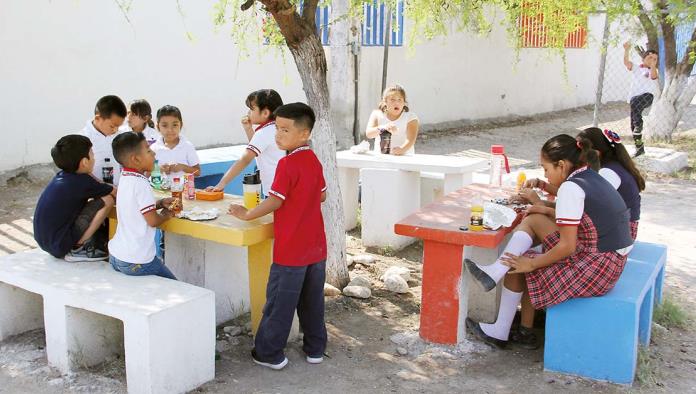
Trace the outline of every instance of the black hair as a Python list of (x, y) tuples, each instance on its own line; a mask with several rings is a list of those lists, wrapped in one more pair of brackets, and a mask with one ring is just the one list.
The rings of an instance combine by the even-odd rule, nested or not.
[(268, 109), (270, 113), (270, 119), (275, 119), (274, 113), (277, 108), (283, 105), (282, 97), (273, 89), (262, 89), (253, 92), (248, 95), (245, 102), (246, 106), (251, 109), (255, 105), (261, 110)]
[(114, 156), (118, 163), (125, 167), (127, 164), (128, 155), (137, 154), (142, 145), (142, 141), (145, 141), (145, 137), (143, 133), (129, 132), (125, 132), (116, 136), (112, 142), (112, 148)]
[(592, 147), (591, 141), (583, 137), (574, 138), (566, 134), (561, 134), (548, 139), (540, 151), (544, 157), (555, 164), (562, 160), (568, 160), (572, 165), (571, 171), (588, 164), (593, 170), (599, 171), (599, 160), (596, 152)]
[(92, 144), (89, 138), (85, 136), (76, 134), (71, 134), (62, 137), (57, 141), (55, 145), (51, 150), (51, 155), (55, 165), (65, 172), (74, 173), (78, 170), (80, 162), (84, 158), (89, 158), (89, 154)]
[(306, 104), (299, 102), (286, 104), (277, 108), (274, 112), (275, 117), (281, 117), (289, 119), (292, 119), (297, 126), (302, 126), (306, 127), (311, 131), (313, 129), (316, 119), (315, 114), (311, 107)]
[(122, 100), (118, 96), (112, 95), (108, 95), (103, 97), (98, 100), (95, 106), (95, 115), (99, 115), (103, 118), (107, 119), (114, 115), (124, 118), (127, 116), (127, 111), (126, 106)]
[(657, 51), (652, 49), (647, 49), (641, 54), (641, 58), (643, 59), (647, 56), (651, 54), (659, 55)]
[(182, 115), (180, 110), (176, 106), (170, 105), (166, 105), (157, 110), (157, 122), (159, 123), (160, 119), (165, 116), (173, 116), (178, 118), (181, 123), (183, 123)]
[(608, 162), (615, 161), (622, 165), (635, 179), (640, 191), (645, 190), (645, 180), (633, 161), (628, 152), (622, 143), (608, 140), (601, 128), (591, 127), (585, 129), (578, 134), (579, 137), (589, 140), (593, 149), (599, 152), (599, 162), (603, 168)]
[(150, 104), (144, 99), (139, 99), (131, 102), (130, 105), (130, 112), (142, 118), (148, 116), (151, 118), (147, 121), (147, 125), (152, 128), (156, 127), (152, 119), (152, 110)]

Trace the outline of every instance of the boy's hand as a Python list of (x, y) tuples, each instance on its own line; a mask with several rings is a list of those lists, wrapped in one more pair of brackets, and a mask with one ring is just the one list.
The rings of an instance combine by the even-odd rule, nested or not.
[(205, 190), (209, 192), (217, 192), (222, 191), (224, 190), (224, 186), (218, 184), (214, 186), (207, 186)]
[(240, 205), (236, 204), (231, 204), (228, 209), (228, 214), (229, 214), (236, 217), (241, 220), (247, 220), (246, 217), (248, 210), (244, 207)]
[(175, 216), (174, 212), (166, 208), (165, 208), (163, 209), (162, 209), (160, 214), (164, 217), (164, 218), (169, 219)]
[(627, 41), (623, 44), (623, 48), (627, 51), (630, 49), (631, 45), (632, 44), (628, 41)]
[(176, 199), (172, 197), (166, 197), (168, 198), (164, 198), (160, 199), (159, 204), (158, 204), (160, 208), (167, 209), (169, 208)]
[(165, 174), (169, 174), (171, 170), (169, 164), (161, 164), (160, 167), (160, 171)]

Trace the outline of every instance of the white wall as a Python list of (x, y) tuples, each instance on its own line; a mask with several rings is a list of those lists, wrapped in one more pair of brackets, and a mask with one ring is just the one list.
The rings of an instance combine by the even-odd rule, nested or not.
[[(136, 98), (147, 98), (155, 109), (164, 104), (178, 105), (183, 113), (186, 135), (198, 146), (245, 141), (238, 120), (245, 112), (244, 99), (250, 91), (271, 86), (279, 91), (285, 102), (304, 100), (304, 94), (291, 55), (285, 65), (273, 53), (243, 60), (226, 30), (215, 34), (212, 19), (213, 0), (182, 0), (184, 18), (178, 12), (172, 0), (139, 0), (132, 3), (129, 25), (113, 0), (55, 0), (49, 1), (1, 0), (0, 5), (0, 116), (4, 143), (0, 147), (0, 172), (28, 164), (50, 162), (50, 148), (61, 135), (79, 131), (92, 116), (96, 99), (107, 94), (117, 94), (127, 102)], [(498, 27), (487, 37), (456, 33), (417, 46), (412, 57), (404, 47), (390, 49), (388, 82), (405, 85), (412, 110), (418, 114), (423, 124), (514, 115), (527, 115), (590, 104), (593, 100), (599, 57), (598, 42), (601, 37), (603, 18), (591, 18), (589, 48), (567, 50), (568, 79), (563, 78), (561, 62), (539, 49), (522, 49), (518, 64), (503, 27)], [(360, 123), (363, 130), (370, 112), (379, 101), (382, 70), (382, 48), (365, 48), (360, 51)], [(186, 37), (187, 30), (194, 36), (192, 41)]]

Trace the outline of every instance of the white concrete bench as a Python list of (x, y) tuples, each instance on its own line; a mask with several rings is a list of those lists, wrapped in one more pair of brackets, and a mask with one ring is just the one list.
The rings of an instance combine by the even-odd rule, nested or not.
[(38, 249), (0, 257), (0, 340), (26, 331), (45, 327), (47, 362), (65, 374), (79, 367), (96, 365), (120, 354), (125, 356), (128, 393), (182, 393), (193, 389), (215, 377), (215, 299), (212, 291), (181, 282), (152, 276), (130, 277), (114, 271), (107, 262), (91, 263), (67, 263)]
[[(430, 173), (443, 174), (443, 182), (435, 175), (429, 174), (427, 179), (432, 180), (430, 187), (436, 188), (442, 182), (442, 196), (471, 183), (473, 172), (489, 167), (488, 159), (464, 157), (420, 154), (399, 156), (378, 154), (374, 152), (359, 154), (341, 150), (337, 155), (337, 162), (347, 231), (357, 226), (358, 190), (359, 179), (362, 187), (361, 209), (362, 239), (364, 246), (386, 246), (399, 249), (409, 244), (413, 239), (394, 234), (393, 227), (395, 223), (421, 207), (421, 173)], [(429, 198), (434, 199), (432, 191)]]

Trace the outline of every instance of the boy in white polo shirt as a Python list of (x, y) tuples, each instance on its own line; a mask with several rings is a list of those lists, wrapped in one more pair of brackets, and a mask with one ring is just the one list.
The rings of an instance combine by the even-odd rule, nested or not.
[(629, 60), (630, 42), (624, 43), (624, 65), (631, 73), (632, 81), (631, 90), (629, 94), (631, 130), (636, 147), (635, 157), (644, 154), (644, 144), (642, 140), (643, 120), (642, 114), (644, 110), (652, 105), (654, 97), (659, 92), (658, 73), (657, 65), (658, 57), (657, 52), (653, 50), (646, 50), (641, 54), (642, 60), (642, 64), (636, 66)]
[(89, 138), (92, 143), (92, 147), (95, 159), (95, 164), (92, 173), (99, 180), (103, 180), (103, 168), (106, 163), (106, 159), (109, 159), (109, 163), (113, 168), (114, 185), (118, 185), (120, 169), (118, 164), (115, 159), (112, 150), (112, 141), (119, 132), (119, 127), (122, 125), (127, 114), (127, 110), (123, 101), (118, 97), (114, 95), (108, 95), (99, 99), (95, 105), (94, 116), (93, 120), (88, 121), (81, 134)]
[(200, 161), (194, 146), (191, 142), (181, 135), (181, 130), (183, 123), (181, 111), (177, 107), (170, 105), (165, 105), (157, 111), (157, 128), (161, 134), (161, 138), (151, 145), (152, 150), (155, 152), (161, 171), (168, 176), (170, 180), (178, 177), (182, 183), (184, 173), (194, 174), (194, 176), (200, 175)]
[[(173, 216), (169, 209), (176, 201), (172, 198), (166, 198), (155, 201), (148, 178), (142, 174), (153, 170), (155, 155), (149, 147), (143, 134), (131, 132), (126, 132), (117, 136), (113, 142), (113, 151), (116, 158), (123, 167), (121, 182), (117, 192), (117, 212), (118, 222), (115, 235), (109, 243), (110, 263), (115, 270), (132, 276), (155, 275), (176, 280), (174, 275), (156, 255), (154, 239), (155, 235), (155, 228)], [(162, 209), (161, 214), (156, 211)]]
[[(207, 188), (207, 190), (223, 191), (226, 185), (244, 170), (255, 157), (261, 178), (263, 193), (267, 197), (274, 179), (278, 161), (286, 155), (285, 151), (279, 149), (275, 141), (276, 129), (274, 111), (283, 104), (281, 96), (273, 89), (263, 89), (250, 93), (246, 100), (246, 105), (249, 109), (248, 114), (242, 118), (241, 122), (247, 136), (250, 141), (244, 155), (231, 166), (216, 186)], [(251, 125), (256, 125), (255, 129)]]

